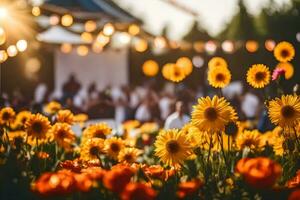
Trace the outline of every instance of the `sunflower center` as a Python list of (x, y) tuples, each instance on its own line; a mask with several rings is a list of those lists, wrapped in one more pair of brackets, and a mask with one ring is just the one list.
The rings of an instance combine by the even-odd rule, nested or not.
[(117, 143), (113, 143), (110, 145), (110, 149), (114, 152), (119, 152), (120, 150), (120, 148), (118, 144)]
[(128, 161), (132, 161), (133, 160), (133, 156), (131, 154), (127, 154), (124, 156), (124, 160)]
[(289, 51), (285, 49), (283, 49), (280, 54), (281, 54), (282, 57), (288, 57), (289, 55)]
[(174, 71), (174, 76), (176, 77), (180, 76), (180, 72), (177, 70)]
[(207, 108), (204, 112), (204, 117), (209, 120), (212, 121), (216, 120), (218, 116), (216, 109), (212, 107)]
[(100, 152), (98, 147), (96, 146), (92, 146), (94, 147), (91, 147), (89, 151), (91, 155), (96, 156), (100, 153), (98, 152)]
[(41, 133), (43, 129), (43, 125), (39, 122), (35, 122), (34, 124), (33, 122), (32, 129), (33, 131), (37, 133)]
[(247, 147), (252, 147), (250, 146), (254, 145), (254, 141), (250, 139), (246, 139), (244, 142), (244, 146)]
[(3, 120), (9, 120), (10, 118), (10, 114), (8, 112), (4, 112), (3, 114), (3, 118), (2, 116)]
[(105, 139), (105, 135), (103, 131), (102, 130), (98, 130), (94, 133), (94, 137), (97, 138)]
[(60, 132), (59, 130), (57, 134), (58, 138), (63, 138), (67, 135), (66, 134), (64, 130), (60, 130)]
[(264, 72), (257, 72), (255, 75), (255, 79), (258, 81), (263, 81), (264, 80), (266, 75), (265, 74)]
[(281, 113), (284, 118), (292, 118), (294, 116), (295, 112), (294, 108), (292, 106), (286, 105), (288, 106), (284, 106), (281, 110)]
[(222, 81), (226, 80), (225, 79), (225, 76), (222, 74), (220, 73), (216, 75), (216, 80), (221, 82)]
[(167, 151), (170, 153), (174, 154), (178, 152), (179, 152), (180, 148), (180, 146), (176, 140), (169, 140), (171, 141), (167, 142), (166, 147)]

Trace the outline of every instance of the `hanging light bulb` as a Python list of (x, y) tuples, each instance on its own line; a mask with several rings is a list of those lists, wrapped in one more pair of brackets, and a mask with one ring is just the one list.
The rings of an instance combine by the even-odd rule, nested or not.
[(4, 44), (6, 41), (6, 34), (3, 28), (1, 26), (0, 29), (0, 45)]
[(35, 5), (32, 9), (32, 14), (36, 17), (40, 16), (41, 12), (40, 7), (36, 6)]
[(0, 63), (2, 63), (6, 61), (8, 57), (8, 56), (5, 50), (0, 50)]
[(9, 57), (13, 57), (17, 55), (18, 51), (16, 46), (14, 45), (10, 45), (7, 49), (7, 53)]
[(62, 25), (66, 27), (68, 27), (72, 25), (73, 23), (73, 19), (72, 15), (68, 14), (67, 14), (63, 16), (62, 15), (61, 21)]
[(208, 54), (214, 54), (217, 49), (217, 46), (214, 41), (209, 41), (205, 43), (205, 49)]
[(128, 30), (129, 34), (133, 35), (134, 36), (140, 33), (140, 27), (138, 25), (134, 24), (133, 24), (129, 26)]
[(87, 32), (83, 32), (81, 35), (82, 42), (83, 41), (89, 43), (91, 43), (93, 41), (93, 37), (91, 33)]
[(265, 48), (269, 51), (273, 51), (276, 45), (276, 42), (273, 40), (269, 40), (271, 39), (265, 41)]
[(103, 34), (107, 36), (109, 36), (113, 35), (114, 31), (115, 33), (115, 27), (110, 23), (108, 23), (104, 25), (103, 30)]
[(232, 53), (234, 50), (234, 46), (233, 42), (229, 40), (225, 40), (222, 44), (222, 46), (221, 46), (224, 52), (228, 53)]
[(89, 51), (89, 48), (87, 46), (81, 45), (77, 48), (77, 52), (79, 56), (84, 56), (88, 55)]
[(28, 45), (26, 40), (19, 40), (16, 45), (19, 52), (23, 52), (27, 49)]
[(110, 39), (109, 37), (105, 35), (101, 32), (97, 37), (96, 40), (96, 42), (100, 43), (103, 47), (104, 46), (109, 43)]
[(91, 20), (90, 20), (86, 22), (85, 25), (85, 31), (88, 32), (92, 32), (96, 30), (97, 26), (96, 22)]
[(257, 51), (259, 47), (258, 41), (257, 43), (255, 40), (249, 40), (247, 41), (245, 46), (248, 52), (253, 53)]
[(167, 43), (164, 37), (160, 36), (156, 37), (155, 36), (154, 43), (155, 47), (161, 49), (166, 47)]
[(148, 44), (146, 40), (142, 39), (141, 39), (137, 41), (134, 45), (136, 51), (139, 52), (143, 52), (147, 50), (148, 46)]
[(61, 52), (65, 53), (66, 54), (71, 53), (72, 49), (72, 45), (68, 43), (64, 43), (61, 45), (61, 49), (60, 47)]
[(49, 19), (49, 21), (50, 25), (55, 26), (55, 25), (59, 24), (60, 20), (59, 16), (55, 15), (51, 15)]

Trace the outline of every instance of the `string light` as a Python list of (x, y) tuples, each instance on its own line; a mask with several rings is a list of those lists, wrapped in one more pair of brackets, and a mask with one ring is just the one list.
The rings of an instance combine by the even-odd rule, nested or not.
[(9, 57), (13, 57), (17, 55), (18, 51), (16, 46), (14, 45), (10, 45), (7, 49), (7, 53)]
[(66, 54), (73, 52), (72, 51), (72, 45), (68, 43), (63, 43), (60, 48), (61, 52), (62, 52)]
[(8, 10), (4, 7), (0, 7), (0, 19), (5, 19), (3, 18), (7, 17), (8, 13)]
[(97, 42), (95, 42), (94, 44), (93, 42), (92, 49), (95, 53), (101, 53), (103, 51), (103, 47), (102, 44), (101, 44)]
[(194, 56), (192, 60), (193, 63), (195, 67), (199, 68), (203, 67), (204, 63), (204, 60), (201, 56), (197, 55), (199, 56)]
[(258, 41), (257, 43), (255, 40), (249, 40), (247, 41), (245, 46), (248, 52), (253, 53), (257, 51), (259, 47)]
[(88, 47), (84, 45), (80, 45), (79, 47), (78, 45), (77, 52), (79, 56), (84, 56), (88, 55), (89, 51), (89, 48)]
[(0, 29), (0, 45), (4, 44), (6, 41), (6, 34), (3, 28), (1, 26)]
[(95, 22), (91, 20), (90, 20), (86, 22), (85, 25), (85, 31), (88, 32), (92, 32), (96, 30), (97, 26), (96, 22)]
[(145, 52), (147, 50), (148, 46), (148, 44), (146, 40), (142, 39), (139, 40), (134, 44), (135, 48), (136, 51), (139, 52)]
[(167, 43), (164, 37), (158, 36), (159, 37), (155, 37), (154, 42), (155, 47), (161, 49), (166, 47)]
[(116, 31), (115, 30), (114, 26), (110, 23), (106, 24), (105, 24), (103, 28), (103, 34), (107, 36), (109, 36), (114, 35), (112, 34)]
[(265, 48), (269, 51), (273, 51), (276, 45), (275, 41), (273, 40), (266, 40), (265, 43)]
[(188, 74), (192, 73), (193, 68), (193, 64), (191, 60), (187, 57), (183, 57), (179, 58), (176, 62), (176, 65), (182, 68), (185, 74), (186, 75), (190, 75)]
[(83, 42), (91, 43), (93, 41), (93, 37), (91, 33), (88, 32), (84, 32), (81, 34), (81, 38)]
[(214, 54), (217, 48), (217, 44), (216, 46), (215, 42), (211, 41), (208, 41), (205, 45), (205, 49), (208, 54)]
[(34, 6), (32, 9), (32, 14), (36, 17), (40, 16), (41, 12), (40, 8), (38, 6)]
[(19, 40), (16, 45), (19, 52), (23, 52), (27, 49), (28, 45), (26, 40)]
[(54, 26), (59, 24), (60, 20), (59, 16), (55, 15), (51, 15), (49, 19), (49, 21), (50, 25)]
[(5, 50), (0, 50), (0, 63), (2, 63), (6, 61), (8, 57), (8, 56)]
[(128, 30), (129, 34), (133, 35), (134, 36), (140, 33), (140, 27), (138, 25), (134, 24), (133, 24), (129, 26)]
[(222, 44), (221, 46), (224, 52), (228, 53), (232, 53), (234, 50), (234, 46), (233, 42), (229, 40), (225, 40)]
[(62, 15), (61, 21), (62, 25), (66, 27), (68, 27), (72, 25), (73, 23), (73, 19), (72, 15), (68, 14), (67, 14), (63, 16)]
[(30, 74), (35, 73), (39, 71), (41, 67), (41, 63), (39, 59), (37, 58), (30, 58), (26, 61), (25, 68), (25, 73)]
[(129, 43), (131, 38), (129, 34), (126, 32), (122, 32), (121, 34), (120, 32), (119, 39), (119, 40), (121, 44), (125, 44), (125, 45)]
[(100, 43), (103, 47), (104, 46), (109, 43), (110, 39), (107, 35), (106, 37), (103, 33), (101, 33), (97, 36), (96, 41), (96, 42)]
[(158, 63), (153, 60), (149, 60), (145, 62), (142, 67), (143, 72), (146, 76), (150, 76), (151, 77), (156, 75), (159, 71), (159, 67)]

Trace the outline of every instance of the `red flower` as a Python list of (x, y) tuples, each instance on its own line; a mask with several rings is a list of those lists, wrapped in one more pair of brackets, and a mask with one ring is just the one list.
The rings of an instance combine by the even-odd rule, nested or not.
[(122, 200), (154, 200), (156, 195), (156, 193), (152, 188), (145, 185), (146, 184), (138, 183), (130, 183), (128, 184), (127, 184), (120, 196)]
[(300, 186), (300, 170), (298, 170), (295, 177), (294, 177), (290, 180), (287, 182), (287, 187), (290, 188), (294, 188)]
[(185, 197), (195, 193), (202, 185), (203, 187), (203, 183), (198, 179), (194, 179), (194, 180), (186, 182), (183, 182), (178, 185), (178, 188), (177, 195), (180, 199), (184, 199)]
[(289, 200), (299, 200), (300, 198), (300, 189), (293, 191), (290, 195), (288, 199)]

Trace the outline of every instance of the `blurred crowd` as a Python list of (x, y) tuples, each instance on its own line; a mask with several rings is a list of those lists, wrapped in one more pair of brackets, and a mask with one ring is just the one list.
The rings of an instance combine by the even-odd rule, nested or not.
[(205, 96), (221, 95), (225, 96), (237, 111), (240, 120), (247, 120), (256, 121), (256, 124), (263, 123), (263, 127), (266, 128), (268, 123), (264, 121), (264, 114), (262, 99), (260, 94), (250, 88), (246, 88), (240, 81), (233, 82), (227, 87), (221, 91), (204, 86), (200, 86), (193, 88), (186, 86), (182, 83), (178, 84), (168, 83), (162, 86), (151, 83), (147, 83), (135, 86), (131, 85), (126, 85), (118, 87), (107, 86), (106, 88), (100, 90), (95, 82), (91, 82), (88, 88), (82, 87), (76, 76), (71, 75), (63, 85), (61, 95), (57, 95), (53, 92), (51, 93), (45, 83), (39, 83), (35, 89), (32, 99), (26, 99), (20, 91), (16, 91), (10, 96), (5, 93), (1, 94), (1, 107), (6, 106), (11, 106), (18, 111), (28, 107), (34, 112), (42, 112), (44, 105), (51, 101), (56, 101), (61, 103), (64, 108), (71, 110), (74, 114), (86, 113), (90, 119), (114, 119), (117, 123), (121, 123), (127, 120), (135, 119), (144, 122), (155, 122), (167, 128), (176, 128), (185, 123), (189, 120), (193, 105), (196, 104), (198, 98)]

